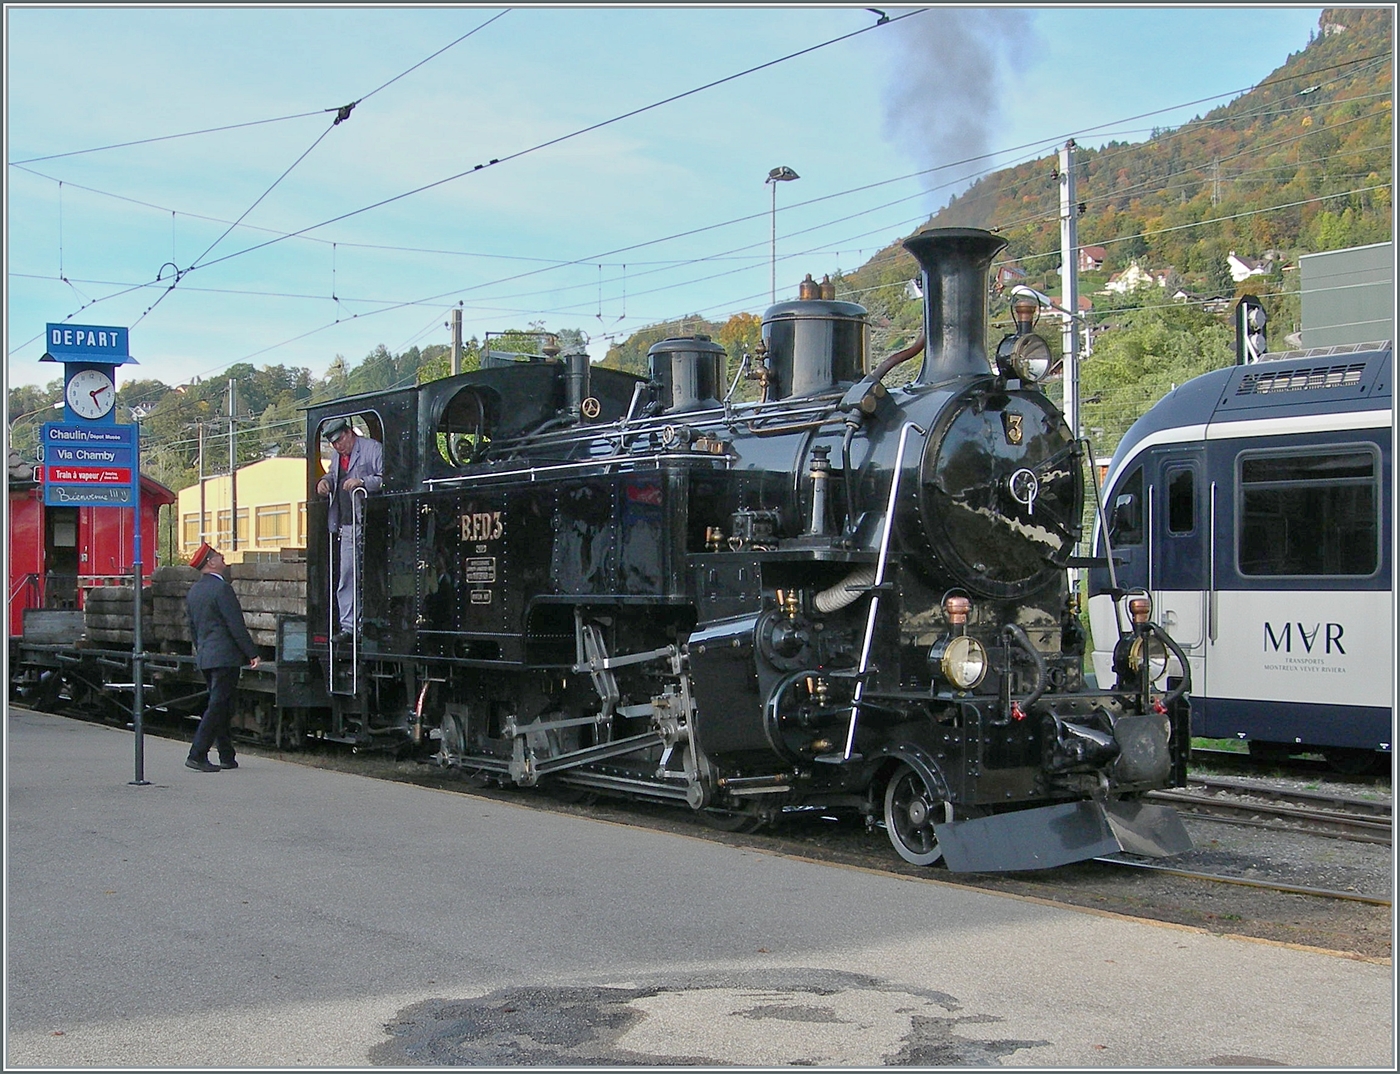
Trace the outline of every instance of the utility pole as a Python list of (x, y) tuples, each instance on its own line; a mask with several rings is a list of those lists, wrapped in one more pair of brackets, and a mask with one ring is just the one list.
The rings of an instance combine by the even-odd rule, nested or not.
[(461, 372), (462, 347), (462, 312), (461, 305), (459, 301), (459, 307), (452, 310), (452, 319), (451, 323), (452, 331), (451, 372), (454, 376)]
[[(1077, 317), (1079, 313), (1078, 296), (1078, 271), (1077, 204), (1074, 164), (1075, 141), (1069, 138), (1059, 155), (1062, 278), (1062, 293), (1061, 302), (1063, 321), (1062, 347), (1063, 353), (1062, 375), (1064, 412), (1073, 438), (1077, 441), (1080, 436)], [(1079, 596), (1080, 573), (1077, 568), (1069, 568), (1070, 590), (1077, 602)], [(1080, 551), (1078, 542), (1070, 553), (1077, 556)]]
[(1075, 141), (1070, 138), (1059, 154), (1060, 210), (1062, 271), (1063, 367), (1064, 411), (1073, 436), (1080, 437), (1077, 316), (1079, 312), (1077, 270), (1078, 249), (1077, 228), (1077, 203), (1074, 166)]
[(206, 517), (206, 491), (205, 468), (205, 423), (201, 421), (198, 427), (199, 440), (198, 447), (199, 482), (200, 486), (199, 515), (199, 535), (201, 544), (207, 542)]
[(237, 518), (236, 476), (236, 382), (232, 380), (228, 381), (229, 392), (229, 435), (230, 503), (230, 522), (231, 526), (230, 543), (232, 551), (238, 551)]

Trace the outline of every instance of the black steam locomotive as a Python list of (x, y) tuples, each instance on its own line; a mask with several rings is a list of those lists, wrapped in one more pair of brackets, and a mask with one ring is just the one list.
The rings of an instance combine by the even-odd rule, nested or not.
[[(1170, 640), (1151, 621), (1147, 598), (1128, 594), (1112, 688), (1087, 687), (1082, 671), (1085, 641), (1065, 572), (1079, 537), (1085, 489), (1080, 445), (1036, 381), (1048, 371), (1049, 352), (1027, 312), (987, 359), (987, 270), (1004, 240), (977, 229), (920, 232), (905, 244), (921, 263), (927, 347), (919, 376), (894, 390), (882, 383), (899, 354), (867, 373), (865, 309), (812, 294), (768, 309), (754, 366), (762, 401), (735, 403), (722, 348), (701, 335), (656, 344), (648, 378), (591, 365), (582, 353), (485, 362), (482, 369), (415, 387), (335, 401), (307, 412), (308, 445), (330, 420), (343, 417), (385, 445), (384, 490), (364, 498), (360, 544), (333, 549), (315, 487), (323, 469), (316, 457), (308, 462), (309, 574), (305, 652), (279, 652), (279, 673), (302, 665), (323, 737), (354, 743), (417, 742), (443, 765), (519, 786), (546, 783), (682, 803), (722, 828), (750, 828), (793, 808), (855, 809), (884, 827), (906, 861), (965, 869), (1041, 868), (1117, 850), (1174, 854), (1190, 844), (1174, 812), (1141, 801), (1143, 791), (1184, 783), (1189, 737), (1183, 682), (1155, 686)], [(331, 634), (338, 554), (355, 556), (362, 629), (348, 645)]]

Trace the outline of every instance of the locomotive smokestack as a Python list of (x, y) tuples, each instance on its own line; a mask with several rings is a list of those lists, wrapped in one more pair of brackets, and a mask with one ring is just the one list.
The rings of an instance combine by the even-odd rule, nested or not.
[(987, 308), (987, 276), (993, 257), (1007, 245), (1006, 240), (984, 230), (965, 227), (923, 230), (903, 243), (919, 262), (922, 272), (926, 341), (925, 359), (915, 383), (936, 384), (957, 376), (985, 374), (991, 371), (986, 344)]

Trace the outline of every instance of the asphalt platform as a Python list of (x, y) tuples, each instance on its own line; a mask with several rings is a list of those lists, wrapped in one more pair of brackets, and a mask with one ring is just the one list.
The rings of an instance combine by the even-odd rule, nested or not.
[(5, 1068), (190, 1068), (424, 1066), (880, 1065), (1153, 1068), (1264, 1066), (1395, 1068), (1392, 966), (1037, 903), (918, 879), (895, 877), (250, 756), (239, 770), (207, 775), (184, 769), (181, 743), (147, 738), (144, 787), (134, 787), (132, 733), (14, 709), (7, 713)]

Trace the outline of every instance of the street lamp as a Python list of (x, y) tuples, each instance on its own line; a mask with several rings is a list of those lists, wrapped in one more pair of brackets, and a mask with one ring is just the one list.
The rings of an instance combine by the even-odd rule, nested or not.
[(53, 410), (60, 410), (64, 408), (65, 402), (61, 399), (55, 402), (34, 410), (20, 414), (9, 419), (8, 424), (10, 428), (15, 427), (22, 420), (39, 414), (43, 414)]
[(795, 180), (801, 177), (793, 169), (785, 166), (781, 166), (771, 169), (764, 183), (772, 184), (771, 235), (770, 260), (770, 305), (776, 302), (776, 189), (779, 182)]

